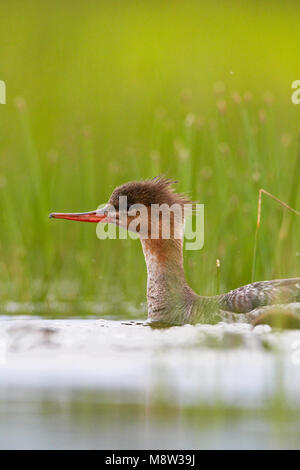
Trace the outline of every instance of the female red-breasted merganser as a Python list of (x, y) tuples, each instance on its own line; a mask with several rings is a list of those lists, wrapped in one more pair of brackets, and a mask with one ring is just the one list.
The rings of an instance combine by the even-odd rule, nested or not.
[[(192, 203), (182, 194), (176, 193), (172, 187), (173, 181), (161, 177), (150, 180), (130, 182), (116, 188), (113, 192), (107, 205), (100, 209), (91, 212), (81, 213), (52, 213), (49, 217), (77, 221), (111, 223), (135, 231), (140, 237), (147, 267), (148, 278), (147, 287), (148, 317), (149, 321), (171, 324), (202, 323), (210, 323), (222, 320), (229, 321), (244, 321), (254, 324), (265, 323), (277, 325), (279, 319), (285, 326), (296, 327), (300, 328), (300, 278), (286, 279), (256, 282), (231, 291), (225, 294), (209, 297), (197, 295), (188, 285), (185, 279), (183, 263), (183, 215), (178, 217), (171, 210), (174, 204), (183, 208), (185, 204)], [(166, 239), (162, 232), (162, 217), (152, 217), (156, 205), (169, 209), (171, 225), (170, 236)], [(147, 208), (143, 218), (142, 212), (138, 207)], [(119, 204), (121, 200), (126, 200), (126, 205)], [(139, 216), (138, 224), (131, 223), (137, 220)], [(155, 232), (155, 237), (151, 236)]]

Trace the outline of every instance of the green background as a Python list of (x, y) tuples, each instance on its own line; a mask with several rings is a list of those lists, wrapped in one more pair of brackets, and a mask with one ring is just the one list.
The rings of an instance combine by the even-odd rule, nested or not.
[[(291, 82), (300, 78), (299, 47), (299, 24), (300, 6), (298, 2), (260, 1), (109, 1), (12, 1), (1, 4), (0, 25), (0, 79), (5, 81), (7, 89), (7, 105), (0, 105), (0, 303), (7, 312), (37, 312), (51, 315), (89, 313), (144, 317), (146, 272), (139, 240), (97, 240), (95, 225), (48, 220), (50, 211), (90, 211), (107, 200), (114, 187), (128, 180), (152, 177), (162, 173), (180, 180), (178, 188), (205, 205), (205, 245), (201, 251), (184, 253), (187, 279), (199, 294), (215, 294), (217, 289), (216, 258), (221, 260), (220, 280), (222, 292), (250, 282), (256, 221), (258, 190), (262, 187), (298, 209), (300, 107), (291, 103)], [(274, 201), (263, 198), (262, 221), (258, 242), (256, 280), (299, 275), (299, 218), (286, 214)]]

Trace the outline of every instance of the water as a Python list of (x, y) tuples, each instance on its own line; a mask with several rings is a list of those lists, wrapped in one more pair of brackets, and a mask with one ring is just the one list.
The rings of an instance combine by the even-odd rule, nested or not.
[(144, 322), (117, 321), (94, 319), (70, 319), (52, 320), (30, 317), (6, 317), (0, 319), (0, 448), (214, 448), (300, 448), (300, 365), (298, 361), (300, 345), (300, 330), (277, 332), (266, 326), (251, 327), (243, 324), (189, 325), (164, 329), (153, 329)]
[(165, 414), (159, 414), (150, 409), (140, 408), (136, 406), (104, 405), (97, 407), (94, 400), (92, 406), (72, 402), (49, 402), (44, 398), (44, 402), (35, 402), (19, 403), (17, 408), (13, 402), (10, 408), (6, 406), (6, 413), (1, 410), (0, 433), (0, 448), (11, 449), (17, 448), (28, 449), (32, 448), (47, 449), (142, 449), (148, 448), (163, 449), (214, 449), (218, 448), (231, 449), (298, 448), (300, 435), (299, 424), (293, 422), (283, 428), (281, 424), (271, 422), (258, 415), (254, 417), (238, 417), (232, 420), (225, 416), (218, 418), (212, 414), (198, 414), (192, 418), (183, 415), (178, 410)]

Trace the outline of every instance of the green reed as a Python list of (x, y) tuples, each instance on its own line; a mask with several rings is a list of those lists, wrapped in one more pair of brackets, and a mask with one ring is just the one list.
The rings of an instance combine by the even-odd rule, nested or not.
[[(258, 192), (263, 187), (297, 210), (299, 206), (299, 162), (295, 168), (299, 110), (289, 99), (289, 80), (298, 63), (292, 54), (277, 74), (276, 82), (271, 72), (278, 64), (278, 55), (270, 51), (268, 40), (259, 42), (260, 34), (276, 43), (279, 30), (283, 31), (281, 47), (287, 49), (298, 41), (296, 13), (285, 22), (286, 15), (275, 5), (271, 13), (261, 5), (261, 22), (250, 5), (246, 17), (243, 7), (236, 2), (231, 9), (224, 1), (203, 5), (193, 1), (183, 9), (180, 2), (175, 2), (162, 8), (154, 0), (148, 4), (121, 2), (119, 16), (109, 2), (93, 2), (74, 6), (74, 15), (70, 18), (68, 2), (38, 2), (33, 0), (23, 15), (16, 15), (16, 2), (7, 3), (3, 16), (7, 19), (0, 30), (2, 61), (0, 76), (7, 83), (7, 105), (1, 105), (0, 178), (0, 302), (42, 300), (52, 312), (52, 302), (58, 300), (83, 305), (86, 300), (107, 303), (112, 311), (141, 317), (145, 298), (146, 271), (139, 242), (131, 240), (97, 240), (94, 225), (48, 220), (48, 212), (91, 210), (107, 200), (115, 185), (137, 178), (148, 178), (162, 173), (179, 181), (178, 190), (187, 192), (191, 198), (205, 204), (205, 245), (200, 252), (184, 252), (187, 278), (198, 293), (214, 295), (216, 288), (222, 292), (251, 281)], [(255, 279), (299, 276), (299, 218), (290, 218), (272, 205), (266, 204), (256, 252)], [(16, 22), (16, 43), (6, 44), (11, 21)], [(241, 45), (244, 17), (248, 18), (249, 44)], [(221, 260), (222, 272), (216, 275), (215, 259)], [(128, 301), (138, 306), (139, 310), (129, 310)], [(224, 34), (224, 28), (229, 22), (231, 34)], [(285, 243), (278, 242), (279, 234), (284, 232)], [(213, 24), (201, 21), (205, 18), (214, 18)], [(223, 52), (230, 49), (230, 60)], [(248, 73), (256, 69), (255, 77)]]

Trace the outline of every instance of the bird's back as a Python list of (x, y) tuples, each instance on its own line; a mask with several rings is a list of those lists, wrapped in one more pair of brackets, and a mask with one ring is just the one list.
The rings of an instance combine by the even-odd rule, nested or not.
[(292, 278), (290, 279), (283, 279), (267, 281), (255, 282), (241, 287), (231, 291), (218, 297), (218, 302), (221, 309), (224, 310), (235, 313), (246, 313), (258, 308), (277, 304), (286, 304), (300, 302), (300, 278)]

